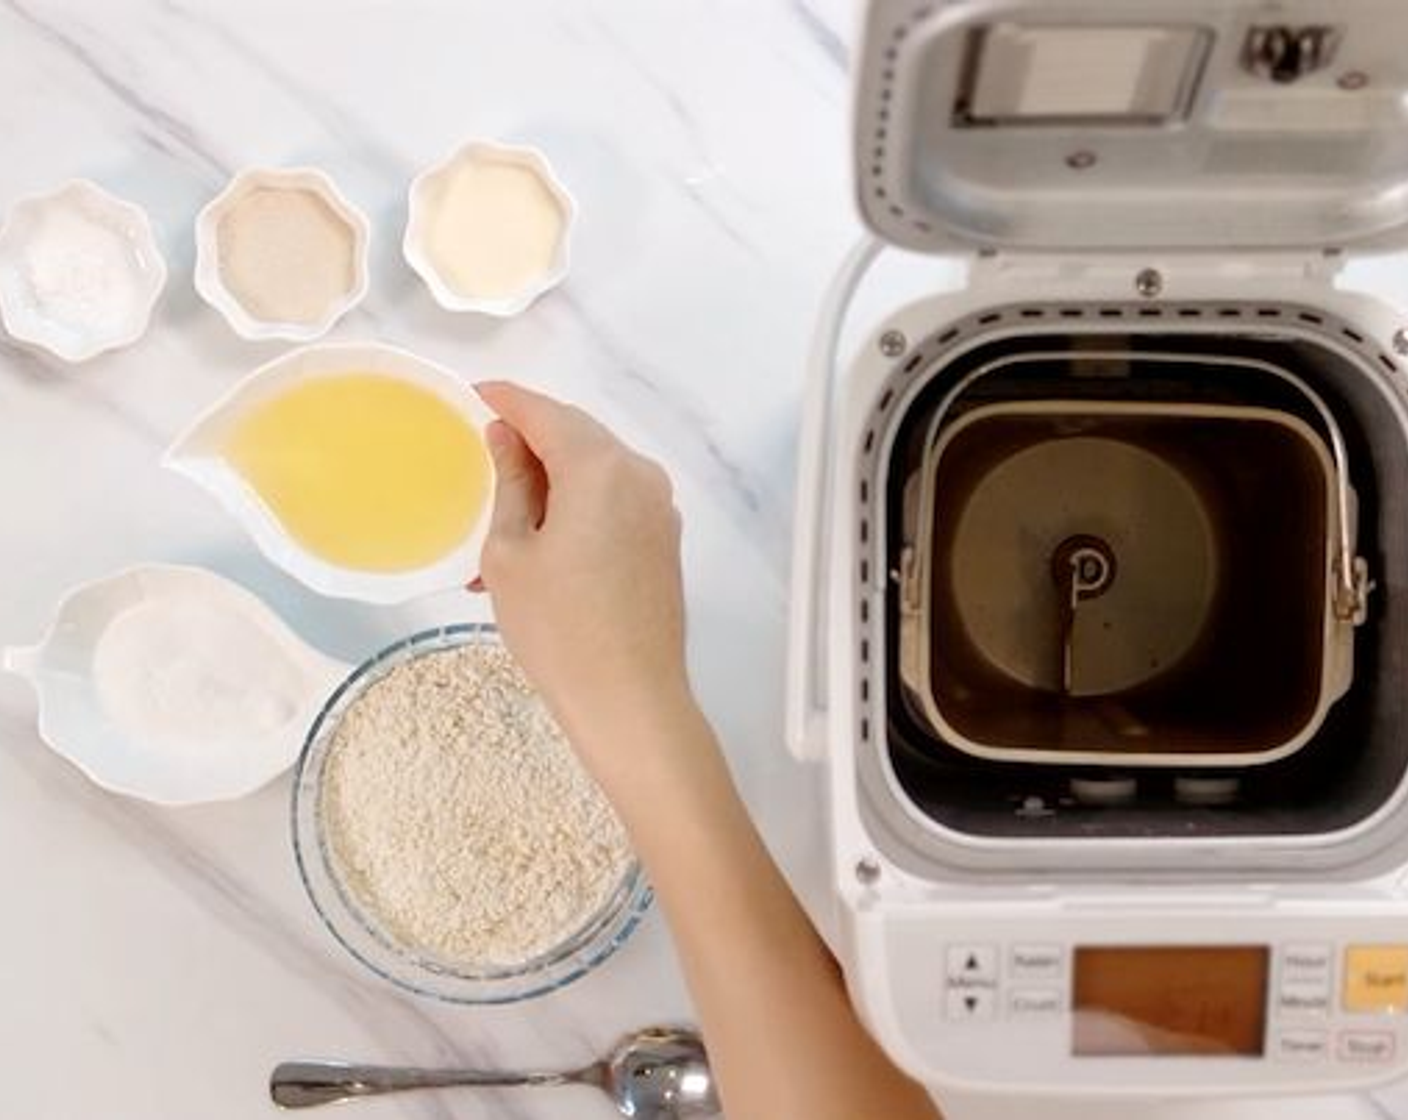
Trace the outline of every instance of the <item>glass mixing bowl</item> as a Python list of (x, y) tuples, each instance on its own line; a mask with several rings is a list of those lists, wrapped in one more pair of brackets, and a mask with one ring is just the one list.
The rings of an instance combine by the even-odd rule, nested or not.
[(297, 765), (292, 801), (292, 831), (297, 866), (310, 899), (328, 930), (352, 955), (377, 974), (406, 990), (452, 1002), (477, 1004), (510, 1003), (560, 989), (600, 965), (630, 936), (651, 903), (652, 891), (638, 863), (632, 860), (606, 904), (556, 947), (517, 966), (473, 971), (397, 942), (344, 886), (322, 827), (322, 784), (334, 732), (343, 713), (373, 684), (398, 665), (427, 654), (475, 642), (500, 642), (496, 628), (486, 624), (458, 624), (417, 633), (388, 647), (358, 667), (333, 693), (313, 722)]

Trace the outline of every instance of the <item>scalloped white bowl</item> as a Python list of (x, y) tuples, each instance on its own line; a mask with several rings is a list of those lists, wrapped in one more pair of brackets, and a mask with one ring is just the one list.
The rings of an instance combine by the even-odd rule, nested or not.
[[(167, 269), (145, 210), (113, 195), (89, 180), (75, 179), (51, 192), (29, 196), (14, 203), (0, 231), (0, 319), (7, 333), (20, 343), (38, 348), (74, 364), (134, 343), (146, 333), (153, 311), (167, 280)], [(134, 287), (134, 300), (108, 322), (65, 319), (56, 315), (36, 290), (30, 267), (31, 243), (51, 221), (76, 219), (97, 225), (117, 236), (123, 244)], [(97, 268), (95, 263), (76, 250), (61, 265), (78, 277)]]
[[(447, 310), (478, 313), (504, 318), (519, 314), (545, 293), (563, 282), (571, 270), (570, 245), (577, 212), (576, 201), (556, 175), (545, 155), (536, 148), (483, 141), (469, 141), (445, 159), (424, 170), (411, 183), (408, 195), (408, 219), (402, 242), (402, 253), (409, 266), (419, 275), (437, 302)], [(561, 210), (562, 224), (554, 256), (548, 268), (517, 291), (498, 298), (471, 297), (457, 290), (440, 271), (428, 249), (429, 225), (436, 196), (443, 188), (444, 182), (463, 162), (481, 162), (517, 165), (529, 169), (554, 199)]]
[[(322, 336), (340, 319), (360, 303), (369, 289), (368, 259), (371, 227), (366, 216), (341, 193), (329, 175), (313, 167), (278, 169), (248, 169), (241, 172), (200, 211), (195, 224), (196, 256), (194, 285), (204, 300), (221, 313), (235, 333), (249, 340), (279, 339), (310, 342)], [(353, 247), (353, 282), (342, 297), (332, 302), (322, 318), (305, 324), (264, 319), (252, 313), (226, 285), (221, 273), (218, 231), (222, 219), (242, 198), (256, 189), (302, 190), (314, 194), (346, 225)]]

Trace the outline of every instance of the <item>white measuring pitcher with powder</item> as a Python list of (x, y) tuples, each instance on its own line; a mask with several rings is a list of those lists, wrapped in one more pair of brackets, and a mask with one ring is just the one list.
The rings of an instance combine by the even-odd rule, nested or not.
[(319, 708), (350, 668), (300, 640), (264, 602), (244, 588), (204, 569), (151, 563), (75, 588), (60, 604), (51, 630), (37, 646), (5, 649), (3, 667), (29, 680), (39, 696), (39, 733), (46, 743), (108, 790), (169, 806), (237, 798), (258, 789), (291, 765)]

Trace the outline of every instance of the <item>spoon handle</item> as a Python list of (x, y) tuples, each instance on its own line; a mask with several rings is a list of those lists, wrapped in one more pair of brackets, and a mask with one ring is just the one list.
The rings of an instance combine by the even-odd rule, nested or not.
[(270, 1096), (276, 1104), (285, 1109), (307, 1108), (340, 1101), (406, 1090), (470, 1086), (493, 1087), (526, 1086), (555, 1086), (576, 1083), (599, 1084), (600, 1078), (596, 1067), (567, 1072), (492, 1072), (456, 1069), (422, 1069), (313, 1060), (280, 1063), (270, 1076)]

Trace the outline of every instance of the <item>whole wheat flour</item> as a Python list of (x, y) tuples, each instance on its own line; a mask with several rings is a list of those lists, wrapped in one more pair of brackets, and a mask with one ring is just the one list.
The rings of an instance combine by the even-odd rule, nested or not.
[(507, 651), (496, 643), (475, 643), (422, 656), (393, 668), (347, 708), (332, 736), (320, 810), (333, 861), (358, 904), (397, 942), (462, 968), (513, 967), (558, 946), (599, 911), (621, 881), (632, 858), (624, 830), (595, 783), (579, 766), (560, 730)]

